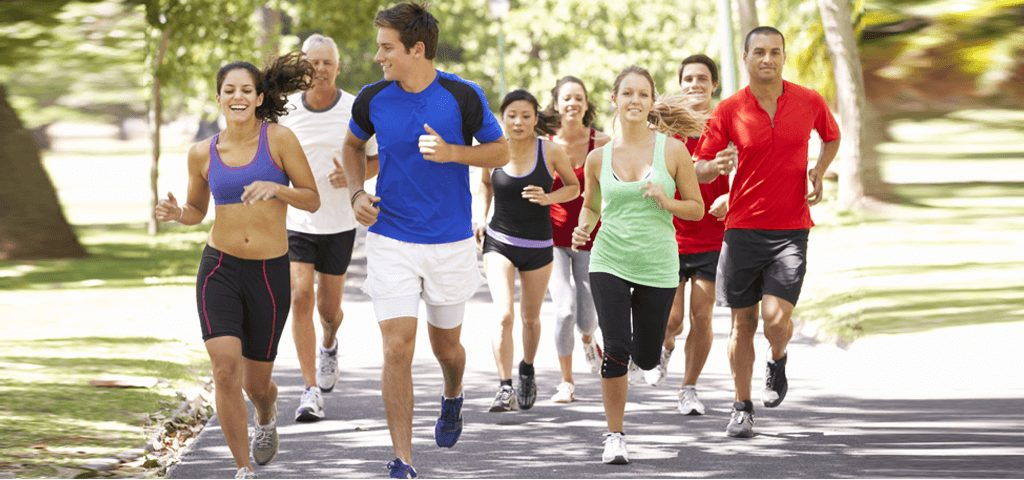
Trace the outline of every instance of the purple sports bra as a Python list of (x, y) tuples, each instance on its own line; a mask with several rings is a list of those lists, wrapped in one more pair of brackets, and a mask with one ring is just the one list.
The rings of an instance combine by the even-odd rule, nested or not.
[(217, 150), (219, 133), (212, 138), (210, 148), (210, 163), (208, 175), (209, 186), (216, 205), (240, 203), (243, 191), (246, 186), (256, 181), (269, 181), (278, 183), (285, 186), (289, 185), (289, 178), (273, 160), (270, 154), (267, 138), (268, 123), (264, 122), (260, 129), (258, 149), (253, 159), (245, 165), (235, 167), (227, 165), (222, 161)]

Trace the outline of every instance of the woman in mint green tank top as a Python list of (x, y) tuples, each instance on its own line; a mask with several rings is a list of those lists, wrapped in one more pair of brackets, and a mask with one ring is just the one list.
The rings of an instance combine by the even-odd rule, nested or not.
[[(645, 69), (633, 65), (619, 74), (615, 81), (611, 99), (621, 126), (621, 134), (607, 145), (590, 153), (586, 161), (584, 199), (577, 228), (573, 232), (573, 247), (589, 242), (591, 229), (600, 219), (602, 226), (592, 249), (590, 269), (591, 286), (604, 343), (604, 357), (602, 367), (602, 388), (608, 431), (605, 435), (603, 459), (604, 463), (628, 463), (623, 424), (624, 411), (628, 393), (627, 372), (652, 369), (659, 364), (666, 324), (678, 279), (678, 251), (672, 219), (673, 215), (685, 220), (698, 220), (704, 215), (704, 207), (691, 159), (683, 143), (664, 134), (700, 135), (705, 119), (684, 105), (682, 96), (655, 99), (654, 81)], [(682, 200), (673, 199), (677, 189)]]

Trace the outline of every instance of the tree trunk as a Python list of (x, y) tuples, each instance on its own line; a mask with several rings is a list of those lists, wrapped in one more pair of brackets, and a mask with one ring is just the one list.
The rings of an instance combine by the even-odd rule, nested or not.
[(171, 33), (170, 28), (164, 28), (159, 49), (152, 65), (153, 83), (151, 89), (149, 120), (152, 148), (152, 157), (150, 175), (151, 196), (150, 215), (147, 231), (151, 236), (159, 233), (159, 223), (156, 217), (155, 208), (160, 199), (158, 188), (160, 149), (160, 133), (162, 122), (162, 109), (161, 82), (159, 74), (159, 68), (166, 54)]
[(740, 34), (744, 36), (759, 25), (756, 2), (756, 0), (737, 0), (738, 9), (740, 20)]
[(282, 11), (265, 6), (262, 6), (258, 11), (261, 18), (262, 30), (259, 41), (259, 46), (265, 59), (278, 55), (281, 33)]
[[(739, 16), (740, 32), (741, 39), (745, 37), (748, 32), (759, 26), (757, 11), (756, 0), (737, 0), (737, 4)], [(741, 67), (739, 69), (740, 84), (743, 85), (749, 83), (749, 74), (746, 69)], [(741, 52), (744, 45), (740, 44)]]
[(839, 195), (840, 209), (849, 210), (856, 208), (864, 198), (863, 174), (861, 161), (865, 158), (863, 141), (864, 127), (862, 116), (865, 104), (864, 82), (852, 24), (851, 8), (848, 0), (817, 0), (829, 54), (832, 62), (836, 89), (836, 96), (842, 128), (842, 139), (838, 155)]
[(84, 257), (86, 253), (66, 219), (51, 181), (41, 162), (40, 152), (30, 131), (26, 130), (12, 107), (8, 103), (6, 89), (0, 84), (0, 173), (0, 221), (0, 260), (22, 260), (31, 259)]

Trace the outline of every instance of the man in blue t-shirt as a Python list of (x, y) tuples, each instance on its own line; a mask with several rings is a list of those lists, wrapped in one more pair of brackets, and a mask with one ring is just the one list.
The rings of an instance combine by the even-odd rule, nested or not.
[(440, 416), (434, 429), (437, 446), (452, 447), (462, 431), (462, 381), (466, 354), (459, 340), (465, 303), (481, 284), (471, 224), (471, 197), (468, 166), (495, 168), (506, 164), (508, 155), (505, 139), (480, 87), (454, 75), (436, 70), (433, 64), (438, 38), (437, 20), (421, 5), (405, 2), (376, 14), (378, 52), (374, 58), (383, 68), (384, 80), (364, 87), (355, 100), (343, 154), (344, 166), (350, 185), (361, 185), (364, 177), (366, 140), (376, 134), (380, 165), (375, 196), (356, 188), (350, 199), (358, 222), (370, 226), (366, 241), (367, 277), (363, 289), (372, 299), (383, 338), (382, 395), (396, 458), (389, 465), (393, 479), (414, 477), (411, 454), (412, 414), (413, 408), (411, 370), (420, 298), (426, 305), (429, 338), (445, 380)]

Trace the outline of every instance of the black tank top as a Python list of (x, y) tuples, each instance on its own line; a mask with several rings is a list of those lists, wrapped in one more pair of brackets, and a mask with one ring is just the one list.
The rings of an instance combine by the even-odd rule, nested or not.
[(494, 214), (489, 224), (490, 228), (505, 235), (531, 240), (552, 240), (552, 229), (550, 219), (550, 207), (538, 205), (522, 197), (522, 192), (525, 187), (531, 185), (540, 186), (547, 194), (552, 191), (553, 179), (547, 168), (543, 151), (545, 142), (538, 137), (536, 160), (533, 170), (524, 176), (518, 177), (509, 175), (501, 168), (494, 169), (490, 176), (494, 198)]

